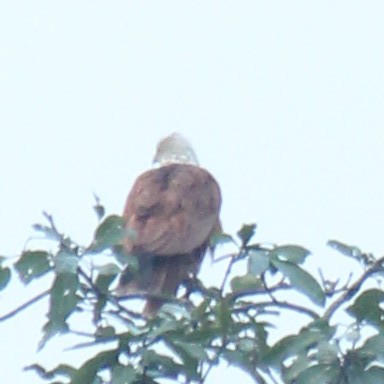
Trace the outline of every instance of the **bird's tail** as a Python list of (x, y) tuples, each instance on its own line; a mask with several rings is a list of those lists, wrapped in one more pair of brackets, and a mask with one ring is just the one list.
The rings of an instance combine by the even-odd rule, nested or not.
[(144, 307), (143, 311), (143, 315), (150, 318), (154, 317), (158, 312), (162, 306), (166, 301), (166, 300), (158, 298), (148, 298)]

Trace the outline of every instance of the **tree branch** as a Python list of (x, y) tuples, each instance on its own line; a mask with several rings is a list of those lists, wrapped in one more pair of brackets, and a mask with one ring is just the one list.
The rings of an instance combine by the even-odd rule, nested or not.
[(384, 256), (375, 262), (370, 268), (366, 270), (364, 274), (346, 291), (334, 302), (331, 304), (325, 312), (323, 318), (328, 321), (333, 315), (337, 310), (338, 308), (348, 301), (359, 291), (361, 287), (364, 283), (371, 275), (375, 273), (383, 270)]
[[(104, 296), (105, 298), (122, 312), (127, 314), (129, 317), (139, 319), (143, 319), (143, 316), (135, 312), (129, 310), (120, 304), (117, 299), (113, 297), (113, 296), (106, 293), (101, 292), (98, 287), (94, 284), (92, 280), (82, 268), (78, 267), (78, 271), (79, 275), (83, 277), (86, 281), (97, 297), (101, 297)], [(128, 323), (132, 323), (132, 320), (127, 320), (129, 319), (124, 318), (124, 320), (130, 322)]]
[(25, 303), (13, 310), (7, 314), (0, 317), (0, 322), (7, 320), (11, 318), (27, 308), (40, 300), (46, 296), (50, 293), (50, 289), (48, 289)]
[(251, 303), (245, 306), (232, 309), (236, 312), (238, 312), (244, 310), (256, 308), (260, 307), (264, 308), (269, 307), (273, 307), (286, 309), (294, 311), (299, 313), (304, 314), (312, 318), (313, 319), (319, 319), (320, 317), (315, 311), (299, 305), (286, 302), (278, 301), (279, 300), (275, 300), (270, 302), (268, 301), (265, 302)]

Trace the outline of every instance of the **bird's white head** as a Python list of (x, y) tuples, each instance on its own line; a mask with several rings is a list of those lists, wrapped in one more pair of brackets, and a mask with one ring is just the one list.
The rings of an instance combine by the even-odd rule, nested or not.
[(176, 132), (161, 140), (157, 146), (157, 150), (155, 156), (153, 160), (154, 165), (163, 166), (168, 164), (177, 163), (185, 164), (198, 165), (197, 157), (190, 144), (181, 134)]

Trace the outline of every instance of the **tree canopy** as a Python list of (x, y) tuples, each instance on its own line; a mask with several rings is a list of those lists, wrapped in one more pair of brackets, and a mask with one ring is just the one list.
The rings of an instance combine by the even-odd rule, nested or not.
[[(219, 286), (209, 286), (197, 279), (185, 281), (177, 298), (169, 298), (156, 317), (144, 318), (135, 305), (147, 295), (115, 296), (113, 290), (113, 285), (123, 266), (136, 261), (133, 256), (124, 254), (120, 245), (125, 234), (123, 217), (115, 215), (105, 216), (104, 207), (97, 201), (95, 208), (99, 220), (92, 243), (86, 246), (78, 244), (57, 228), (51, 215), (45, 214), (45, 223), (35, 225), (34, 230), (44, 234), (47, 241), (46, 247), (24, 250), (16, 261), (6, 257), (0, 257), (0, 289), (6, 290), (11, 280), (18, 278), (28, 287), (29, 282), (47, 275), (51, 276), (51, 285), (47, 290), (10, 312), (0, 316), (0, 321), (9, 321), (25, 308), (48, 296), (47, 320), (42, 328), (41, 349), (52, 338), (60, 334), (75, 334), (80, 339), (74, 348), (102, 346), (102, 352), (92, 353), (76, 367), (63, 363), (50, 370), (36, 363), (26, 362), (26, 369), (34, 370), (44, 382), (54, 384), (124, 384), (145, 383), (152, 384), (165, 382), (206, 383), (212, 370), (220, 364), (226, 363), (244, 371), (257, 384), (287, 383), (292, 384), (378, 384), (384, 381), (384, 293), (380, 286), (384, 268), (384, 257), (378, 258), (355, 247), (333, 240), (327, 244), (348, 259), (356, 262), (359, 272), (346, 281), (332, 281), (326, 278), (326, 272), (311, 273), (306, 266), (306, 260), (312, 254), (304, 246), (290, 244), (276, 245), (258, 241), (255, 224), (244, 225), (234, 236), (223, 234), (212, 239), (212, 247), (230, 249), (227, 253), (212, 255), (213, 263), (225, 263), (224, 272)], [(277, 320), (293, 315), (303, 324), (298, 333), (281, 333), (276, 325)], [(73, 319), (87, 314), (89, 321), (87, 332), (79, 332)], [(270, 338), (273, 330), (278, 337)]]

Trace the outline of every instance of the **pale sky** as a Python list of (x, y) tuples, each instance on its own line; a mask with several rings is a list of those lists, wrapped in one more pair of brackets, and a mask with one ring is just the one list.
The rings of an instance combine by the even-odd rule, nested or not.
[[(384, 42), (384, 1), (188, 1), (21, 1), (2, 0), (0, 9), (0, 254), (13, 257), (22, 251), (26, 239), (32, 235), (31, 224), (42, 220), (41, 211), (46, 210), (54, 216), (59, 227), (81, 242), (89, 243), (96, 221), (92, 208), (94, 192), (98, 194), (109, 213), (120, 213), (132, 183), (139, 173), (149, 168), (157, 140), (177, 130), (191, 141), (202, 165), (214, 175), (221, 185), (223, 198), (222, 219), (225, 230), (232, 234), (245, 222), (258, 222), (258, 241), (301, 244), (314, 251), (311, 264), (323, 267), (332, 277), (349, 273), (325, 245), (331, 237), (380, 255), (384, 253), (382, 229), (384, 213)], [(42, 303), (7, 323), (0, 323), (2, 382), (41, 384), (34, 374), (22, 372), (22, 367), (38, 360), (53, 365), (64, 359), (60, 342), (53, 342), (46, 353), (35, 355), (47, 307)], [(46, 287), (43, 282), (24, 289), (18, 284), (0, 294), (0, 315)], [(230, 377), (224, 372), (213, 374), (210, 384)]]

